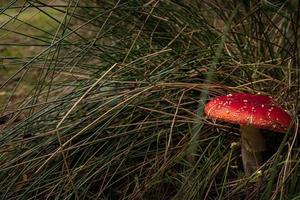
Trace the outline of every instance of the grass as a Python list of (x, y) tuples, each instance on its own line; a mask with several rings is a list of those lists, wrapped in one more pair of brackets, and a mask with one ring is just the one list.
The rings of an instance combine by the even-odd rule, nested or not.
[[(68, 1), (63, 4), (49, 4), (38, 1), (29, 1), (23, 5), (35, 10), (41, 7), (53, 23), (53, 28), (40, 26), (47, 33), (25, 32), (27, 38), (35, 37), (47, 41), (44, 48), (35, 48), (32, 55), (26, 55), (22, 58), (13, 58), (11, 62), (23, 66), (2, 84), (1, 89), (9, 89), (18, 76), (12, 94), (16, 93), (23, 83), (30, 83), (29, 95), (12, 103), (10, 99), (2, 108), (2, 114), (10, 118), (3, 126), (0, 138), (0, 195), (6, 199), (243, 199), (299, 199), (299, 162), (297, 158), (299, 153), (297, 129), (273, 142), (265, 164), (261, 167), (262, 175), (255, 173), (249, 177), (245, 176), (242, 168), (239, 148), (230, 148), (231, 144), (240, 140), (238, 127), (219, 122), (213, 123), (203, 115), (203, 106), (207, 100), (215, 96), (232, 92), (260, 93), (272, 96), (290, 112), (297, 128), (298, 123), (299, 69), (298, 33), (295, 25), (299, 19), (297, 7), (287, 2), (270, 3), (265, 1), (247, 3), (232, 1), (224, 3), (217, 1), (104, 1)], [(28, 80), (34, 71), (36, 79), (32, 85)], [(61, 21), (53, 20), (59, 10)], [(276, 140), (272, 134), (264, 133), (272, 141)], [(13, 26), (14, 21), (10, 21), (6, 27)], [(14, 9), (12, 4), (6, 12)], [(36, 47), (40, 40), (34, 40)]]
[[(1, 50), (0, 81), (3, 83), (20, 69), (20, 65), (31, 58), (39, 52), (46, 48), (51, 42), (53, 35), (59, 24), (53, 19), (59, 20), (62, 16), (61, 12), (48, 7), (44, 8), (38, 8), (27, 6), (22, 7), (21, 5), (14, 5), (7, 9), (3, 6), (0, 19), (1, 27), (0, 34), (0, 38), (2, 42), (0, 52)], [(13, 93), (14, 99), (24, 98), (30, 91), (33, 87), (32, 86), (35, 82), (37, 72), (35, 71), (30, 72), (30, 75), (23, 78), (22, 86), (18, 88), (18, 90)], [(11, 84), (6, 90), (2, 91), (2, 97), (0, 101), (0, 104), (4, 104), (12, 94), (13, 86), (15, 84)], [(16, 83), (17, 81), (18, 77), (14, 77)]]

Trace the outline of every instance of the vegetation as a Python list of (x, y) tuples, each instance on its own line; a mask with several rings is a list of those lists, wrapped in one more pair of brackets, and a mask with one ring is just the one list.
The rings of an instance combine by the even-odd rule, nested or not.
[[(52, 1), (29, 0), (21, 4), (11, 0), (0, 10), (1, 36), (6, 37), (6, 51), (14, 50), (9, 53), (0, 53), (3, 58), (3, 68), (0, 75), (1, 91), (9, 91), (9, 95), (2, 104), (0, 147), (0, 196), (5, 199), (298, 199), (300, 186), (299, 147), (297, 134), (299, 105), (299, 57), (298, 42), (299, 6), (293, 1), (237, 1), (147, 0)], [(240, 149), (235, 144), (239, 139), (238, 127), (220, 122), (214, 123), (203, 116), (203, 107), (208, 98), (232, 92), (260, 93), (272, 96), (291, 113), (296, 128), (280, 136), (264, 132), (270, 149), (265, 156), (265, 162), (260, 171), (245, 177), (241, 164)], [(34, 11), (44, 20), (39, 25), (38, 21), (26, 21), (23, 17)], [(25, 38), (14, 43), (10, 39)]]
[(51, 44), (52, 37), (59, 24), (51, 18), (61, 19), (62, 13), (49, 7), (46, 7), (41, 10), (29, 5), (23, 5), (22, 2), (17, 2), (8, 7), (4, 7), (9, 3), (3, 5), (3, 10), (1, 14), (0, 21), (1, 25), (0, 32), (1, 45), (0, 50), (1, 55), (0, 66), (0, 81), (3, 82), (11, 77), (12, 79), (6, 88), (2, 88), (0, 95), (0, 103), (3, 104), (10, 98), (9, 100), (23, 98), (32, 88), (32, 86), (35, 82), (36, 74), (37, 70), (34, 70), (32, 66), (29, 72), (26, 73), (16, 91), (13, 90), (20, 76), (21, 75), (13, 76), (20, 68), (21, 65), (30, 60), (37, 54)]

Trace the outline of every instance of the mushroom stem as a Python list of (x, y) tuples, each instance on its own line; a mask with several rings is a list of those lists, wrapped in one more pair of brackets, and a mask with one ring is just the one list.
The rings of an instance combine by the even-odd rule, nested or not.
[(264, 139), (259, 130), (259, 129), (255, 128), (251, 126), (242, 126), (240, 127), (241, 137), (241, 147), (243, 164), (246, 175), (250, 174), (262, 165), (263, 161), (262, 156), (262, 152), (266, 150), (266, 147)]

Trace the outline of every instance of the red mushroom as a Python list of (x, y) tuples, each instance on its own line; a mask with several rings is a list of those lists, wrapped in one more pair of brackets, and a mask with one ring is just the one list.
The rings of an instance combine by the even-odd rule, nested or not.
[(205, 112), (207, 116), (213, 119), (220, 120), (240, 125), (241, 141), (242, 156), (244, 169), (246, 174), (249, 174), (258, 168), (262, 163), (262, 152), (266, 150), (265, 140), (259, 131), (260, 128), (270, 130), (276, 132), (286, 132), (290, 125), (292, 120), (289, 114), (275, 103), (271, 97), (263, 95), (259, 95), (236, 93), (217, 97), (208, 102), (205, 107)]

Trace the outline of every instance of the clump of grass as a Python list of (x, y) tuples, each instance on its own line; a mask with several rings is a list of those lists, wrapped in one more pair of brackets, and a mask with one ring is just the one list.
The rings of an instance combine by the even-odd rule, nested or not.
[[(21, 62), (22, 66), (13, 76), (19, 79), (14, 90), (20, 87), (26, 76), (30, 76), (34, 69), (38, 78), (27, 97), (12, 105), (8, 103), (3, 108), (3, 115), (11, 117), (1, 133), (0, 184), (1, 196), (6, 199), (170, 199), (264, 199), (277, 198), (286, 199), (297, 198), (299, 175), (297, 156), (299, 152), (297, 145), (297, 129), (280, 141), (279, 147), (262, 168), (264, 178), (245, 177), (241, 167), (238, 149), (230, 149), (231, 143), (238, 140), (238, 129), (227, 124), (212, 124), (203, 115), (202, 108), (207, 99), (216, 95), (234, 92), (262, 93), (274, 96), (292, 113), (297, 126), (298, 98), (298, 33), (295, 25), (298, 21), (297, 8), (288, 2), (268, 4), (264, 1), (255, 3), (211, 1), (119, 1), (105, 0), (101, 1), (69, 1), (64, 4), (48, 4), (38, 1), (29, 1), (23, 5), (49, 14), (51, 9), (63, 13), (61, 21), (52, 19), (57, 23), (55, 32), (48, 33), (47, 46), (31, 58)], [(10, 87), (12, 77), (2, 84), (1, 88)], [(13, 8), (12, 3), (6, 10)]]

